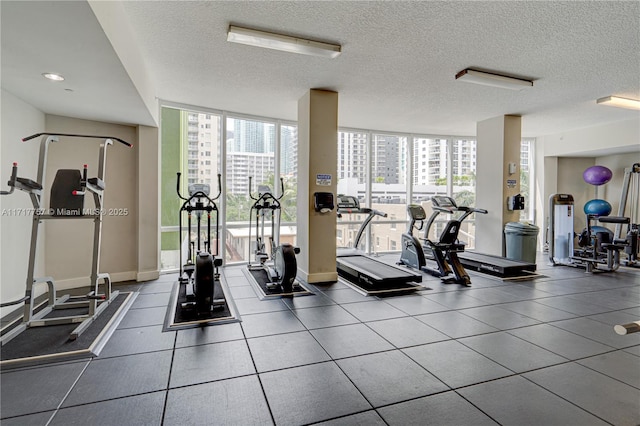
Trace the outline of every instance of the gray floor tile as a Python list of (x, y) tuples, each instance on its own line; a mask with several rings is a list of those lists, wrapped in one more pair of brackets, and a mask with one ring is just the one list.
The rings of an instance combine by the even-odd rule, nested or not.
[(313, 295), (296, 297), (290, 298), (282, 298), (283, 302), (291, 309), (297, 309), (331, 305), (335, 305), (335, 302), (328, 297), (323, 294), (319, 292)]
[(461, 309), (470, 308), (489, 305), (488, 303), (479, 299), (471, 297), (462, 290), (450, 291), (440, 293), (430, 294), (423, 296), (429, 300), (433, 301), (450, 309)]
[(256, 337), (275, 334), (292, 332), (305, 330), (303, 325), (292, 312), (288, 311), (283, 311), (261, 314), (249, 315), (243, 316), (241, 325), (247, 338)]
[(489, 358), (501, 365), (517, 373), (528, 371), (560, 363), (566, 362), (567, 359), (544, 349), (531, 343), (513, 336), (507, 332), (495, 333), (461, 339), (458, 341)]
[(113, 334), (103, 349), (100, 353), (100, 358), (105, 358), (109, 357), (173, 349), (175, 341), (176, 332), (162, 332), (162, 326), (151, 326), (145, 327), (122, 329), (115, 330)]
[(337, 305), (330, 305), (332, 306), (311, 307), (313, 308), (296, 309), (294, 312), (298, 318), (308, 329), (312, 329), (358, 323), (359, 321), (342, 307)]
[(202, 425), (252, 425), (261, 426), (273, 424), (266, 401), (257, 376), (249, 376), (175, 389), (171, 389), (168, 393), (165, 417), (163, 425), (169, 426)]
[(364, 411), (373, 408), (333, 361), (260, 374), (263, 387), (277, 425), (297, 425), (317, 422)]
[(177, 273), (172, 279), (166, 278), (162, 281), (160, 280), (152, 282), (144, 283), (140, 286), (139, 292), (142, 294), (165, 293), (169, 293), (172, 291), (174, 284), (177, 279)]
[(476, 319), (493, 327), (504, 330), (527, 326), (540, 323), (539, 321), (517, 313), (495, 306), (487, 306), (483, 307), (471, 308), (459, 311), (460, 313)]
[(587, 318), (606, 324), (611, 327), (617, 324), (624, 324), (632, 322), (638, 320), (640, 315), (633, 314), (627, 311), (616, 311), (614, 312), (610, 312), (588, 316)]
[(494, 288), (490, 288), (472, 289), (466, 294), (469, 296), (486, 302), (490, 304), (506, 303), (523, 300), (523, 296), (508, 293), (502, 290), (502, 288)]
[(100, 426), (123, 425), (137, 425), (141, 426), (161, 424), (166, 392), (162, 391), (107, 401), (65, 408), (58, 411), (49, 425), (54, 426), (83, 425)]
[(457, 388), (512, 375), (513, 372), (456, 341), (447, 341), (403, 349), (403, 352), (451, 388)]
[(181, 330), (177, 331), (176, 348), (228, 341), (243, 339), (244, 337), (240, 323), (232, 323), (228, 324), (221, 324), (213, 326), (193, 328)]
[(257, 298), (251, 298), (247, 299), (239, 299), (234, 301), (240, 315), (254, 314), (271, 312), (288, 310), (287, 306), (280, 300), (282, 299), (261, 300)]
[(133, 328), (157, 325), (162, 325), (165, 319), (165, 315), (167, 311), (167, 306), (162, 307), (155, 307), (136, 309), (130, 309), (126, 314), (118, 326), (118, 329)]
[(550, 351), (571, 360), (592, 356), (613, 350), (614, 348), (594, 341), (550, 325), (544, 324), (508, 331), (513, 335)]
[(392, 345), (369, 328), (363, 324), (353, 324), (342, 326), (318, 329), (310, 331), (334, 360), (335, 359), (395, 349)]
[(241, 275), (229, 275), (225, 274), (225, 281), (227, 285), (229, 288), (246, 286), (251, 284), (247, 278), (241, 273)]
[(569, 363), (540, 370), (526, 374), (523, 376), (565, 399), (581, 407), (585, 410), (613, 424), (634, 426), (640, 424), (640, 390), (632, 387), (575, 363)]
[(438, 341), (449, 340), (448, 336), (411, 317), (400, 318), (367, 323), (368, 326), (391, 343), (398, 348), (420, 345)]
[(409, 426), (442, 425), (459, 426), (463, 425), (486, 426), (497, 425), (494, 421), (463, 398), (454, 392), (446, 392), (441, 394), (426, 397), (380, 408), (377, 410), (387, 423), (391, 426)]
[(389, 351), (380, 353), (344, 359), (336, 361), (339, 366), (374, 407), (395, 403), (448, 390), (448, 387), (431, 374), (425, 370), (400, 351)]
[(314, 424), (314, 426), (385, 426), (386, 424), (378, 414), (376, 411), (371, 410), (362, 413), (356, 414)]
[(229, 287), (230, 293), (231, 293), (231, 297), (235, 300), (247, 298), (257, 298), (257, 294), (251, 285), (246, 285), (244, 286), (239, 286)]
[(173, 364), (171, 370), (170, 388), (201, 383), (252, 374), (256, 373), (246, 341), (231, 341), (226, 342), (180, 348), (175, 350)]
[(555, 297), (537, 299), (536, 302), (558, 309), (572, 313), (579, 316), (584, 316), (598, 314), (612, 310), (610, 308), (585, 302), (571, 298), (570, 296), (557, 296)]
[(517, 376), (497, 380), (457, 390), (461, 395), (479, 409), (499, 423), (506, 425), (530, 426), (551, 425), (563, 426), (572, 425), (576, 426), (595, 425), (606, 425), (607, 423), (546, 390), (521, 377)]
[(93, 360), (82, 375), (64, 402), (63, 407), (117, 398), (166, 389), (167, 385), (172, 355), (171, 351), (163, 351), (112, 358)]
[(498, 331), (498, 329), (481, 322), (455, 311), (442, 312), (417, 316), (415, 318), (435, 329), (453, 338), (457, 338), (487, 333)]
[(81, 373), (86, 366), (88, 362), (76, 362), (74, 363), (65, 363), (44, 367), (2, 372), (0, 376), (0, 416), (3, 418), (56, 409)]
[(532, 301), (521, 301), (519, 302), (509, 303), (500, 305), (500, 308), (504, 309), (544, 322), (548, 322), (562, 320), (576, 317), (576, 315), (568, 312), (557, 309)]
[(341, 288), (324, 290), (323, 293), (332, 300), (337, 303), (343, 304), (348, 303), (364, 301), (368, 300), (368, 297), (361, 294), (352, 289), (345, 286), (345, 288)]
[(638, 305), (638, 298), (635, 294), (634, 297), (629, 297), (629, 294), (622, 289), (609, 290), (597, 291), (585, 293), (569, 295), (567, 297), (587, 303), (605, 307), (611, 310), (619, 310), (631, 308)]
[(138, 294), (135, 300), (130, 309), (135, 309), (155, 307), (162, 307), (167, 308), (170, 298), (171, 292), (166, 292), (164, 293), (150, 293)]
[(636, 356), (627, 352), (621, 351), (607, 353), (578, 361), (576, 362), (580, 364), (620, 381), (640, 389), (640, 359)]
[(342, 307), (362, 322), (363, 322), (395, 318), (408, 316), (407, 314), (398, 309), (397, 309), (381, 300), (374, 300), (371, 301), (347, 304)]
[(640, 345), (636, 346), (634, 346), (630, 348), (626, 348), (624, 351), (626, 352), (640, 357)]
[(420, 295), (406, 295), (408, 296), (397, 297), (389, 299), (385, 299), (385, 302), (410, 315), (417, 315), (437, 312), (446, 311), (451, 309), (426, 298)]
[(326, 361), (331, 359), (325, 351), (308, 331), (299, 332), (260, 337), (247, 340), (257, 371), (262, 372), (299, 366)]
[(601, 322), (593, 320), (589, 318), (578, 318), (568, 320), (555, 322), (550, 325), (552, 325), (571, 332), (607, 345), (619, 349), (638, 344), (640, 344), (640, 333), (621, 336), (613, 331), (613, 325), (607, 325)]
[(2, 426), (46, 426), (53, 415), (55, 411), (46, 412), (22, 416), (7, 418), (2, 418)]

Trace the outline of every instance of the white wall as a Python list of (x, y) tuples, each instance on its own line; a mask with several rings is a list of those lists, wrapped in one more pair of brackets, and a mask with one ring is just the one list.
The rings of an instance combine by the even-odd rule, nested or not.
[[(0, 276), (0, 299), (3, 303), (24, 297), (31, 232), (31, 218), (27, 213), (32, 206), (29, 196), (20, 190), (10, 195), (0, 196)], [(35, 140), (25, 143), (21, 142), (21, 138), (45, 130), (45, 114), (6, 91), (1, 90), (1, 112), (2, 120), (0, 154), (0, 187), (3, 191), (8, 189), (6, 184), (10, 176), (12, 162), (18, 162), (18, 176), (36, 180), (39, 143)], [(44, 268), (43, 250), (40, 250), (36, 263), (36, 272), (41, 275)], [(1, 309), (0, 316), (4, 315), (20, 306)]]

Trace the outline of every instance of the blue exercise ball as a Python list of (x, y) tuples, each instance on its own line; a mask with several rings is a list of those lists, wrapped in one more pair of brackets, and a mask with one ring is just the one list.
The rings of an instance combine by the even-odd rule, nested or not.
[(600, 166), (596, 165), (588, 168), (583, 172), (583, 178), (585, 182), (592, 185), (599, 186), (608, 183), (611, 179), (613, 175), (612, 171), (608, 167)]
[(584, 214), (588, 214), (600, 216), (607, 216), (611, 213), (612, 209), (611, 204), (604, 200), (600, 199), (593, 199), (584, 204)]

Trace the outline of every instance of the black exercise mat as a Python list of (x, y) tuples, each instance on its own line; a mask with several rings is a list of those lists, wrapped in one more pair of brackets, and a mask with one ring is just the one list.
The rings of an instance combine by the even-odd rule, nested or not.
[(270, 289), (266, 288), (269, 281), (268, 273), (263, 268), (257, 268), (255, 269), (243, 269), (243, 273), (258, 292), (258, 295), (261, 300), (272, 298), (287, 297), (313, 295), (314, 294), (301, 283), (296, 281), (297, 286), (290, 292), (283, 292), (281, 288)]
[[(64, 361), (73, 359), (97, 356), (104, 346), (133, 302), (138, 293), (126, 292), (120, 292), (83, 333), (74, 340), (69, 340), (70, 333), (80, 324), (78, 323), (44, 326), (28, 328), (5, 344), (0, 352), (0, 365), (2, 369), (30, 365), (38, 365), (50, 362)], [(50, 318), (71, 315), (87, 314), (89, 307), (58, 310), (54, 310), (44, 318)]]
[(227, 287), (221, 280), (215, 280), (215, 294), (223, 293), (225, 301), (224, 306), (214, 310), (207, 315), (202, 316), (198, 316), (191, 310), (186, 310), (182, 308), (182, 303), (186, 302), (186, 286), (177, 281), (174, 283), (165, 321), (165, 325), (163, 331), (198, 327), (208, 325), (212, 325), (239, 321), (240, 319)]

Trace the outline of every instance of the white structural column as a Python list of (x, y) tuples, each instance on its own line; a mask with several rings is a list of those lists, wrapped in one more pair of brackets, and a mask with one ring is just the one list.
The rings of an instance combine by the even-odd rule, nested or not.
[(298, 232), (297, 243), (301, 250), (297, 258), (300, 278), (310, 283), (328, 282), (337, 281), (336, 258), (336, 209), (326, 214), (314, 211), (314, 192), (332, 192), (335, 196), (337, 185), (337, 142), (338, 92), (324, 90), (312, 89), (298, 101), (298, 140), (297, 225)]
[[(479, 214), (475, 215), (476, 225), (476, 250), (483, 253), (500, 256), (504, 256), (504, 225), (509, 222), (517, 222), (519, 218), (519, 211), (508, 211), (507, 206), (507, 197), (519, 194), (520, 188), (521, 116), (505, 115), (478, 122), (477, 131), (476, 199), (481, 201), (476, 207), (487, 209), (489, 213), (485, 215)], [(510, 170), (510, 164), (515, 165), (515, 169)]]

